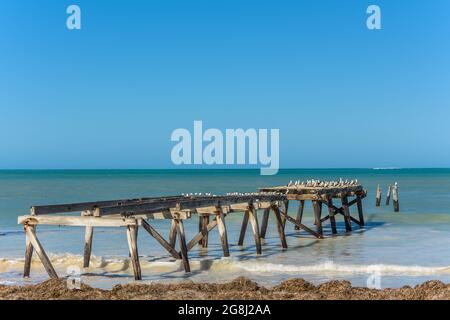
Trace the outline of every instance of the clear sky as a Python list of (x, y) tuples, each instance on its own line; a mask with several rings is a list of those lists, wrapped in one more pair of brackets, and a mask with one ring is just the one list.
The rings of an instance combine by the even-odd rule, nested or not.
[[(233, 0), (65, 1), (1, 1), (0, 9), (0, 168), (171, 168), (170, 151), (174, 144), (169, 137), (175, 128), (192, 128), (194, 120), (202, 120), (206, 128), (280, 128), (280, 167), (450, 167), (450, 0), (340, 1)], [(366, 28), (366, 9), (369, 4), (378, 4), (382, 11), (382, 30), (372, 32)], [(79, 5), (82, 12), (82, 30), (70, 31), (66, 28), (66, 7), (71, 4)]]

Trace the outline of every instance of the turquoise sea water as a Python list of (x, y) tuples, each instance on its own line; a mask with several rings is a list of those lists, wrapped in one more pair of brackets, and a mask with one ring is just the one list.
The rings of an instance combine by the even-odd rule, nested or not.
[[(0, 284), (24, 284), (37, 282), (47, 278), (37, 258), (33, 261), (31, 279), (22, 279), (24, 244), (25, 238), (21, 226), (17, 224), (17, 216), (27, 214), (31, 205), (117, 199), (164, 195), (173, 195), (190, 192), (211, 192), (217, 194), (236, 191), (253, 193), (258, 187), (287, 184), (291, 180), (324, 179), (358, 179), (369, 192), (364, 202), (366, 225), (362, 230), (354, 226), (355, 232), (345, 235), (342, 218), (338, 220), (339, 236), (331, 236), (329, 226), (325, 224), (325, 240), (317, 240), (301, 232), (294, 231), (293, 225), (287, 223), (286, 230), (289, 249), (281, 250), (274, 224), (269, 222), (268, 236), (264, 243), (262, 256), (256, 256), (252, 235), (249, 228), (243, 248), (237, 245), (242, 214), (234, 213), (226, 218), (229, 237), (231, 258), (223, 258), (216, 230), (211, 232), (209, 249), (196, 248), (190, 252), (192, 274), (184, 274), (179, 261), (175, 261), (150, 237), (142, 229), (139, 233), (139, 245), (144, 281), (176, 281), (189, 278), (195, 281), (225, 281), (243, 275), (265, 285), (272, 285), (291, 277), (302, 277), (315, 283), (336, 279), (346, 279), (359, 286), (366, 286), (367, 280), (377, 276), (382, 287), (397, 287), (416, 284), (434, 278), (450, 283), (450, 169), (342, 169), (292, 170), (280, 170), (277, 176), (259, 176), (259, 170), (92, 170), (82, 171), (0, 171)], [(97, 228), (94, 234), (93, 257), (91, 269), (83, 270), (82, 281), (98, 287), (109, 287), (114, 284), (133, 281), (131, 269), (129, 265), (125, 230), (116, 228)], [(38, 227), (38, 235), (59, 274), (64, 276), (69, 268), (82, 267), (83, 228), (46, 227)], [(401, 213), (394, 213), (393, 208), (383, 205), (387, 186), (398, 181)], [(185, 223), (187, 238), (192, 237), (198, 230), (198, 220), (195, 216)], [(383, 187), (382, 207), (375, 207), (374, 191), (378, 183)], [(164, 236), (168, 235), (169, 221), (150, 221)], [(308, 205), (305, 210), (306, 223), (312, 226), (312, 208)], [(291, 202), (289, 213), (294, 216), (298, 205)]]

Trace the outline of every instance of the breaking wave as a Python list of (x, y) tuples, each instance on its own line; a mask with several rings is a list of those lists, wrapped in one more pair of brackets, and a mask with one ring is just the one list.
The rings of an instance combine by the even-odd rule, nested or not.
[[(192, 271), (202, 271), (226, 273), (228, 272), (234, 274), (243, 272), (265, 274), (287, 274), (300, 277), (306, 274), (318, 274), (322, 275), (333, 274), (371, 274), (378, 272), (385, 275), (410, 276), (435, 275), (445, 275), (450, 274), (450, 266), (430, 266), (408, 265), (382, 264), (340, 264), (329, 261), (313, 265), (300, 265), (278, 264), (262, 261), (248, 260), (244, 261), (232, 258), (221, 258), (223, 259), (197, 260), (191, 259), (190, 263)], [(95, 257), (91, 258), (91, 267), (83, 272), (104, 275), (122, 273), (131, 273), (131, 265), (128, 258), (119, 257), (115, 258)], [(171, 260), (166, 257), (141, 257), (140, 261), (143, 272), (156, 273), (163, 273), (182, 272), (183, 268), (180, 260)], [(76, 266), (81, 268), (84, 259), (81, 255), (67, 254), (49, 254), (51, 261), (57, 271), (65, 273), (66, 268)], [(17, 273), (23, 270), (24, 259), (14, 259), (0, 258), (0, 273), (12, 272)], [(32, 267), (36, 272), (45, 271), (37, 257), (33, 257)]]

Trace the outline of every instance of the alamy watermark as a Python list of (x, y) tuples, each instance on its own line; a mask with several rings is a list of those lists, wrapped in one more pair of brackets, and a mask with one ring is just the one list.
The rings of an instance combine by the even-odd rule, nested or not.
[(174, 130), (171, 135), (171, 141), (177, 142), (173, 147), (171, 153), (171, 160), (176, 165), (259, 165), (261, 175), (272, 175), (277, 174), (279, 167), (279, 129), (256, 129), (252, 128), (246, 129), (226, 129), (224, 133), (220, 129), (210, 128), (204, 131), (202, 121), (194, 121), (193, 129), (193, 133), (187, 129), (183, 128), (179, 128)]
[(368, 278), (367, 279), (366, 284), (369, 289), (381, 289), (381, 277), (382, 275), (380, 266), (374, 265), (370, 266), (369, 265), (368, 271), (370, 274)]
[(72, 30), (80, 30), (81, 28), (81, 10), (79, 6), (77, 5), (71, 5), (67, 7), (66, 12), (69, 15), (66, 20), (66, 25), (67, 29)]
[(73, 265), (71, 265), (67, 267), (66, 272), (67, 276), (66, 283), (68, 289), (71, 290), (77, 290), (81, 289), (81, 271), (80, 267)]

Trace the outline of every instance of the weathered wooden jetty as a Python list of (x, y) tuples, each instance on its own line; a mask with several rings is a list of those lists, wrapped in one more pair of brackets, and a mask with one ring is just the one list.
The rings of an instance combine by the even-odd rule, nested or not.
[[(41, 225), (74, 226), (85, 228), (84, 258), (83, 264), (85, 268), (89, 267), (93, 241), (94, 227), (121, 227), (125, 228), (135, 280), (142, 279), (137, 242), (138, 228), (141, 227), (161, 245), (172, 257), (182, 260), (185, 272), (190, 272), (188, 252), (197, 245), (208, 247), (208, 234), (217, 226), (224, 256), (229, 256), (229, 245), (225, 219), (228, 214), (239, 212), (244, 214), (238, 244), (242, 246), (249, 221), (250, 222), (257, 254), (262, 254), (262, 244), (261, 239), (265, 238), (270, 212), (273, 212), (282, 248), (287, 248), (285, 229), (286, 220), (293, 223), (298, 230), (303, 230), (317, 238), (323, 238), (322, 222), (330, 220), (333, 235), (337, 232), (335, 216), (342, 213), (347, 231), (352, 231), (352, 221), (360, 226), (364, 226), (362, 199), (367, 195), (362, 186), (354, 182), (342, 182), (334, 184), (333, 182), (319, 182), (314, 180), (314, 185), (292, 184), (278, 187), (262, 188), (257, 193), (231, 193), (219, 196), (208, 194), (185, 195), (131, 199), (36, 206), (31, 207), (29, 215), (18, 216), (18, 223), (23, 224), (26, 238), (24, 277), (30, 277), (32, 254), (36, 252), (48, 274), (52, 278), (59, 278), (36, 233), (36, 226)], [(302, 220), (305, 201), (312, 201), (315, 217), (316, 230), (303, 224)], [(184, 228), (184, 221), (195, 215), (199, 217), (199, 230), (188, 242)], [(156, 230), (151, 221), (155, 219), (170, 220), (170, 231), (167, 240)], [(288, 214), (289, 200), (299, 201), (297, 217), (293, 218)], [(352, 217), (348, 208), (354, 204), (357, 204), (359, 219)], [(328, 205), (328, 216), (322, 217), (322, 204)], [(257, 213), (260, 209), (263, 213), (262, 224), (260, 229)], [(341, 199), (342, 207), (337, 207), (332, 203), (335, 198)], [(356, 198), (349, 201), (349, 197)]]
[[(331, 225), (332, 234), (337, 234), (336, 221), (336, 215), (341, 214), (344, 218), (346, 231), (352, 231), (352, 221), (360, 226), (364, 226), (364, 221), (362, 199), (366, 197), (367, 193), (356, 181), (325, 182), (312, 180), (312, 181), (292, 183), (287, 186), (260, 188), (260, 192), (276, 192), (285, 194), (286, 198), (284, 202), (285, 210), (283, 213), (283, 225), (286, 220), (294, 224), (297, 230), (302, 229), (319, 238), (323, 238), (323, 222), (329, 220)], [(305, 204), (305, 201), (311, 201), (314, 213), (314, 223), (316, 226), (316, 232), (305, 226), (302, 222)], [(287, 214), (290, 200), (299, 202), (297, 213), (297, 217), (295, 219)], [(358, 213), (358, 220), (350, 214), (350, 207), (356, 204)], [(322, 217), (322, 209), (323, 205), (328, 206), (328, 215)], [(342, 206), (338, 207), (333, 203), (333, 199), (338, 199)], [(264, 216), (262, 222), (265, 227), (267, 218), (268, 217)]]

